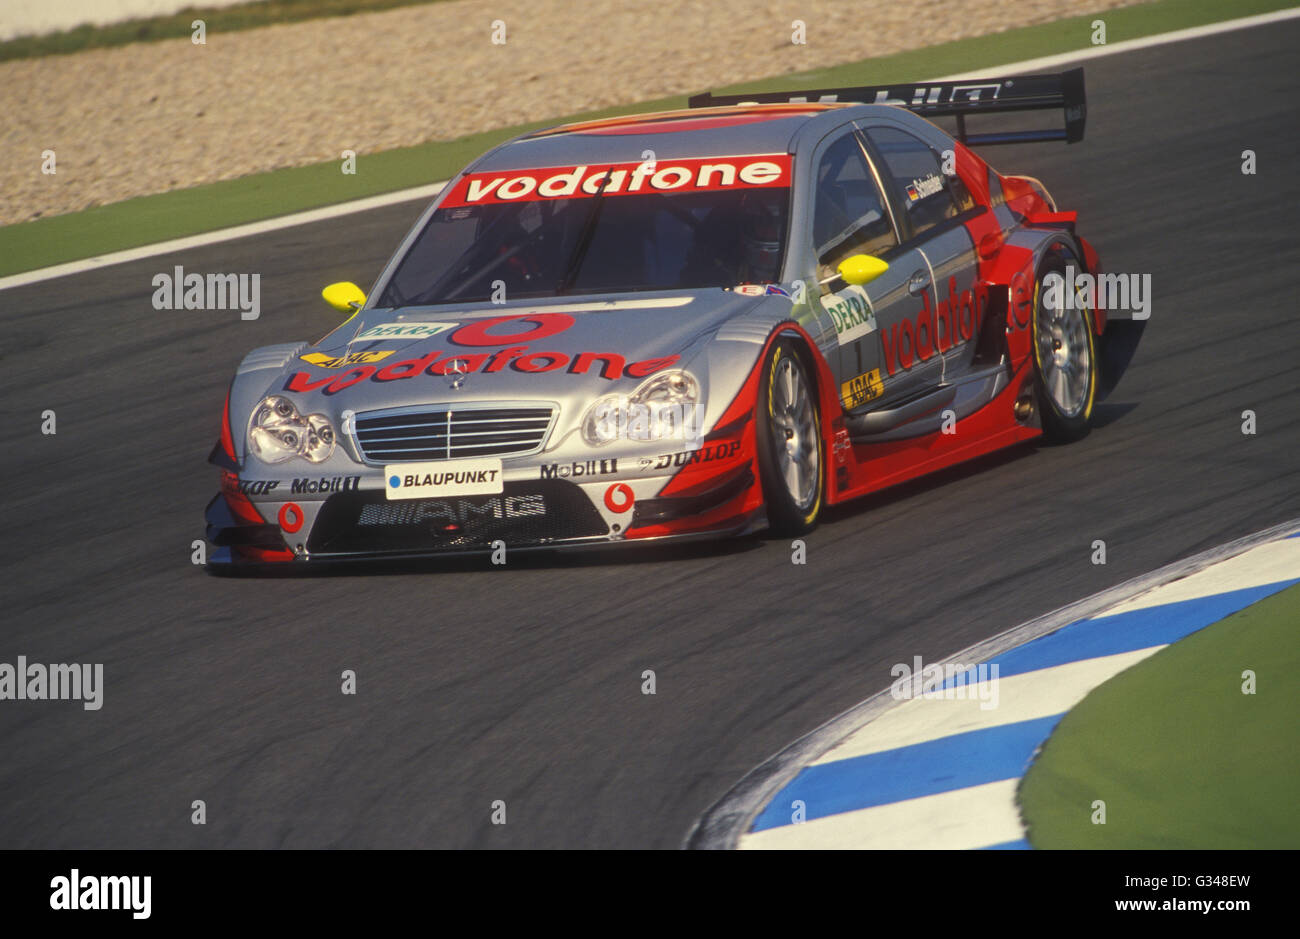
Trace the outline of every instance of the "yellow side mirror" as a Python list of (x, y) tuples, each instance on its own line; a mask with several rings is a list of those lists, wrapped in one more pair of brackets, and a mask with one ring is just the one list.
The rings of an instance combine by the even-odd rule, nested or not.
[(847, 284), (859, 286), (864, 285), (877, 278), (888, 270), (888, 264), (882, 260), (870, 255), (860, 254), (849, 257), (838, 265), (837, 271)]
[(364, 292), (352, 282), (339, 282), (326, 286), (322, 291), (322, 296), (330, 306), (341, 312), (352, 313), (363, 305), (366, 299)]

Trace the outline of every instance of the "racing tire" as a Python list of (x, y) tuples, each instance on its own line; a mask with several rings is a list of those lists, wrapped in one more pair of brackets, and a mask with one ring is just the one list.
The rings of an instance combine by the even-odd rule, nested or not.
[(779, 536), (804, 534), (815, 527), (825, 501), (825, 450), (815, 389), (805, 361), (794, 344), (783, 338), (771, 345), (764, 361), (756, 409), (756, 430), (759, 468), (770, 530)]
[(1079, 302), (1076, 295), (1068, 308), (1056, 309), (1067, 305), (1045, 303), (1045, 278), (1054, 272), (1065, 279), (1067, 267), (1072, 267), (1076, 273), (1087, 270), (1064, 244), (1052, 247), (1040, 266), (1035, 286), (1031, 341), (1033, 350), (1035, 397), (1045, 437), (1050, 441), (1062, 443), (1079, 440), (1088, 434), (1099, 381), (1099, 373), (1093, 311)]

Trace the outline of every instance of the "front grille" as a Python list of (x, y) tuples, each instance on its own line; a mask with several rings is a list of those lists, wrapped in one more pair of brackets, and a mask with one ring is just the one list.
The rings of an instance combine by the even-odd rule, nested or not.
[(504, 540), (509, 547), (544, 545), (570, 539), (604, 536), (609, 528), (580, 487), (561, 480), (506, 482), (502, 495), (388, 501), (382, 489), (333, 494), (322, 506), (309, 538), (308, 549), (315, 554), (354, 554), (417, 553), (450, 550), (488, 549), (495, 540)]
[(360, 415), (355, 420), (356, 438), (363, 457), (371, 463), (393, 463), (405, 461), (433, 461), (522, 454), (541, 450), (555, 411), (552, 406), (513, 407), (447, 408), (397, 412), (372, 412)]

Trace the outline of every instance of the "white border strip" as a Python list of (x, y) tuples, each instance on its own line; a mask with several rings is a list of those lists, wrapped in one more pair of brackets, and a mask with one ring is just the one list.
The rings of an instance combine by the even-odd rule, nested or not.
[(108, 266), (243, 238), (410, 201), (431, 199), (444, 189), (445, 181), (424, 186), (337, 204), (316, 209), (143, 246), (0, 278), (0, 290), (26, 285), (103, 268)]
[[(894, 699), (888, 687), (798, 739), (748, 773), (697, 820), (681, 846), (690, 849), (734, 849), (759, 812), (798, 773), (848, 737), (889, 710), (905, 703)], [(1171, 564), (1051, 612), (967, 648), (937, 664), (941, 665), (985, 662), (1005, 652), (1078, 621), (1094, 617), (1126, 601), (1193, 574), (1260, 545), (1300, 533), (1300, 517)]]
[[(1193, 27), (1110, 44), (1099, 45), (1081, 50), (1016, 62), (928, 80), (932, 82), (965, 80), (984, 77), (992, 70), (1014, 70), (1024, 72), (1054, 68), (1064, 64), (1143, 49), (1171, 43), (1202, 38), (1220, 33), (1275, 23), (1300, 17), (1300, 7), (1288, 9)], [(1099, 13), (1096, 18), (1104, 20), (1105, 13)]]
[[(23, 286), (103, 268), (108, 266), (247, 237), (409, 201), (431, 199), (447, 184), (440, 182), (433, 184), (343, 203), (281, 217), (153, 244), (0, 278), (0, 290)], [(1220, 33), (1264, 25), (1300, 17), (1300, 7), (1240, 18), (1050, 56), (993, 66), (980, 70), (926, 81), (952, 81), (984, 76), (992, 70), (1026, 72), (1094, 58), (1214, 35)]]

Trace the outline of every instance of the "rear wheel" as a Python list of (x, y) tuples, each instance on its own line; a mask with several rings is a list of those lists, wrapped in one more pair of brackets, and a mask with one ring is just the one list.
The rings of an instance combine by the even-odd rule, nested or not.
[(765, 362), (759, 393), (756, 418), (759, 467), (769, 524), (773, 532), (781, 536), (805, 533), (815, 526), (824, 502), (824, 444), (815, 392), (806, 367), (793, 343), (783, 339), (772, 344)]
[[(1065, 246), (1057, 245), (1041, 265), (1035, 288), (1034, 315), (1032, 323), (1036, 394), (1045, 436), (1052, 440), (1066, 442), (1087, 436), (1098, 382), (1093, 312), (1083, 304), (1067, 278), (1067, 267), (1077, 274), (1085, 269)], [(1047, 297), (1046, 280), (1051, 273), (1062, 277), (1062, 285), (1054, 298)], [(1044, 302), (1058, 297), (1061, 302)]]

